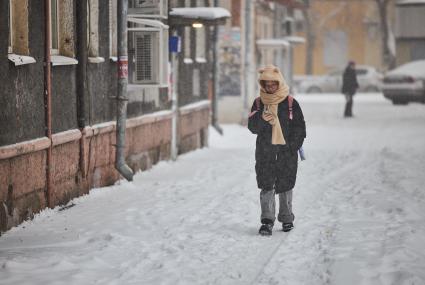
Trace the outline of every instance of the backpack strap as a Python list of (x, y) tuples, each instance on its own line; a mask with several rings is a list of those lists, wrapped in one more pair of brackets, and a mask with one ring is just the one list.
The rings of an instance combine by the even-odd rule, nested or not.
[(288, 99), (289, 113), (289, 119), (292, 120), (293, 118), (293, 97), (290, 95), (288, 95)]
[[(293, 118), (293, 100), (294, 98), (290, 95), (288, 95), (288, 99), (289, 113), (289, 119), (292, 120)], [(249, 115), (249, 117), (250, 117), (258, 111), (260, 110), (260, 104), (261, 98), (259, 97), (258, 96), (255, 100), (256, 110)]]
[(261, 97), (257, 97), (255, 100), (256, 107), (257, 111), (260, 110), (260, 105)]
[(255, 114), (260, 110), (260, 97), (257, 97), (255, 100), (255, 102), (256, 110), (252, 111), (249, 115), (249, 118), (253, 116)]

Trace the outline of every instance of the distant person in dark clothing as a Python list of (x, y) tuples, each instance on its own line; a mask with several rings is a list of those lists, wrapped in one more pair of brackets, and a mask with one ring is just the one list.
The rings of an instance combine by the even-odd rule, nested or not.
[(346, 102), (344, 114), (344, 117), (352, 117), (353, 96), (354, 96), (359, 86), (357, 79), (355, 68), (355, 63), (354, 61), (350, 61), (345, 69), (344, 73), (343, 74), (343, 79), (342, 92), (345, 96), (346, 98)]

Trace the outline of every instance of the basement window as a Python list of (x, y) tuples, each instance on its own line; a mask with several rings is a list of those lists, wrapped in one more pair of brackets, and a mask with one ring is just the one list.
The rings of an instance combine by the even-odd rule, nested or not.
[(8, 41), (8, 59), (15, 64), (15, 66), (28, 64), (36, 62), (33, 57), (29, 56), (28, 39), (28, 0), (8, 0), (8, 26), (9, 30)]

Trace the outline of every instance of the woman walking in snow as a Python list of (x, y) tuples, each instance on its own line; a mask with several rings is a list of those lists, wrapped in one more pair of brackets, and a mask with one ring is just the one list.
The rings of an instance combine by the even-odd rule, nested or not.
[(298, 161), (297, 151), (302, 146), (306, 133), (305, 123), (302, 111), (297, 101), (289, 95), (289, 88), (278, 68), (272, 65), (259, 69), (260, 97), (254, 101), (248, 121), (248, 128), (252, 133), (257, 135), (255, 157), (256, 161), (255, 168), (258, 188), (261, 189), (260, 195), (261, 213), (261, 225), (259, 233), (263, 235), (271, 235), (275, 219), (275, 194), (279, 195), (279, 206), (278, 221), (282, 223), (282, 229), (286, 232), (293, 228), (294, 215), (292, 211), (292, 190), (295, 185)]

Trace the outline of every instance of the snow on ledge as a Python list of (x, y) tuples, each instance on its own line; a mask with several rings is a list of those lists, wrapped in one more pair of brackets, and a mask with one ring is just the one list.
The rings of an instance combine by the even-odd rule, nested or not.
[(8, 59), (14, 63), (15, 65), (16, 66), (28, 64), (35, 63), (36, 61), (33, 57), (21, 55), (16, 54), (12, 53), (10, 54), (8, 54)]
[(289, 41), (285, 40), (286, 39), (269, 38), (265, 38), (263, 39), (259, 39), (256, 41), (257, 45), (267, 47), (289, 47), (290, 45)]
[(399, 6), (406, 5), (425, 5), (425, 0), (400, 0), (395, 4)]
[(196, 60), (197, 63), (207, 63), (207, 62), (206, 58), (201, 57), (197, 57)]
[(188, 114), (192, 112), (201, 110), (205, 109), (209, 109), (211, 106), (211, 102), (208, 100), (203, 100), (196, 102), (183, 106), (179, 108), (181, 116), (182, 115)]
[(51, 59), (52, 66), (70, 65), (74, 65), (78, 64), (78, 60), (77, 60), (73, 58), (68, 57), (59, 55), (53, 55), (52, 54)]
[(226, 18), (231, 17), (231, 15), (229, 11), (223, 8), (219, 7), (194, 7), (190, 8), (173, 8), (171, 12), (170, 13), (171, 16), (177, 16), (187, 18), (196, 19), (213, 20), (221, 18)]
[(101, 63), (105, 62), (105, 59), (102, 57), (88, 57), (88, 62), (91, 63)]

